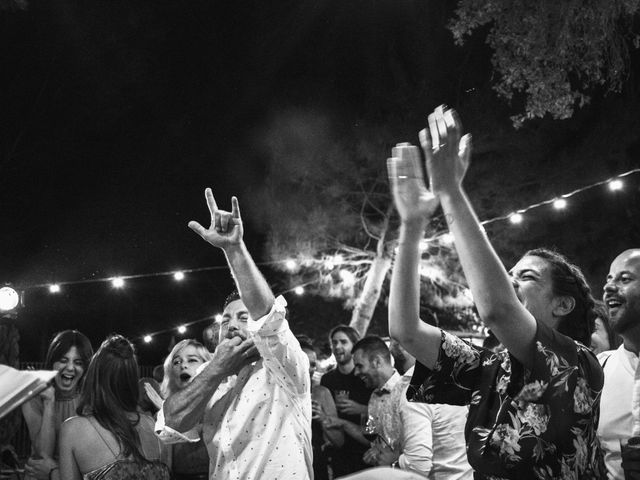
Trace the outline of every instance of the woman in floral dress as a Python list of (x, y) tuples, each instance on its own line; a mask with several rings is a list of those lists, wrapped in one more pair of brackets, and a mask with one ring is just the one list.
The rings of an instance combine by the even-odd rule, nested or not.
[[(388, 162), (389, 175), (395, 201), (401, 220), (399, 246), (392, 278), (389, 311), (390, 332), (418, 361), (408, 394), (411, 400), (431, 403), (468, 404), (470, 408), (465, 433), (469, 461), (476, 479), (585, 479), (606, 478), (596, 434), (603, 375), (595, 357), (587, 347), (594, 324), (593, 299), (581, 271), (557, 253), (542, 249), (528, 251), (508, 273), (489, 242), (461, 185), (469, 163), (471, 144), (470, 136), (460, 137), (461, 127), (454, 111), (439, 107), (429, 118), (429, 128), (419, 133), (426, 160), (431, 188), (425, 186), (418, 149), (408, 144), (398, 144)], [(440, 201), (480, 317), (505, 347), (505, 351), (497, 353), (474, 346), (419, 320), (419, 279), (420, 245), (428, 221)]]

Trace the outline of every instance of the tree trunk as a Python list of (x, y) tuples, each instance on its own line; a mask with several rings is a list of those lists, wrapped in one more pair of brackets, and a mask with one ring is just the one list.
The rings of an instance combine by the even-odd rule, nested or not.
[(382, 286), (388, 272), (391, 266), (391, 257), (384, 253), (378, 253), (374, 259), (369, 270), (362, 290), (353, 310), (350, 325), (363, 337), (366, 333), (368, 328), (374, 311), (380, 297)]

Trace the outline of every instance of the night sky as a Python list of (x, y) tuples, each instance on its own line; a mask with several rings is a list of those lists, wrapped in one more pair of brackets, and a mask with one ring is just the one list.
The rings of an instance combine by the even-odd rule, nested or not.
[[(594, 103), (569, 122), (537, 122), (516, 133), (507, 118), (514, 113), (491, 92), (491, 59), (481, 36), (463, 48), (455, 47), (445, 26), (454, 2), (326, 0), (220, 2), (197, 0), (187, 2), (116, 0), (90, 2), (51, 0), (30, 2), (26, 10), (0, 11), (0, 225), (0, 281), (22, 286), (226, 265), (222, 254), (206, 244), (186, 227), (188, 220), (208, 221), (203, 189), (211, 185), (221, 207), (229, 208), (231, 194), (248, 199), (270, 168), (263, 135), (281, 113), (294, 109), (331, 118), (348, 133), (364, 119), (393, 123), (401, 141), (412, 140), (429, 110), (443, 102), (458, 108), (477, 139), (478, 155), (470, 183), (499, 193), (486, 211), (498, 212), (522, 190), (520, 183), (504, 180), (521, 174), (529, 181), (524, 202), (557, 189), (564, 192), (639, 165), (636, 57), (626, 91), (606, 98), (595, 91)], [(168, 277), (139, 278), (117, 292), (107, 283), (73, 284), (54, 296), (43, 288), (27, 288), (19, 319), (22, 360), (38, 360), (53, 332), (74, 327), (88, 334), (96, 347), (109, 331), (134, 337), (215, 314), (232, 286), (228, 269), (189, 274), (181, 284)], [(594, 194), (582, 200), (580, 208), (596, 215), (553, 224), (550, 231), (569, 230), (553, 240), (561, 248), (568, 242), (577, 243), (591, 279), (600, 277), (614, 253), (640, 239), (637, 225), (629, 227), (638, 212), (638, 181), (631, 178), (630, 197), (616, 200), (611, 211), (603, 211), (604, 197)], [(300, 312), (292, 322), (299, 331), (318, 331), (305, 325), (306, 313), (324, 309), (328, 326), (350, 319), (338, 304), (290, 298)], [(258, 263), (267, 261), (262, 246), (269, 229), (245, 208), (246, 240)], [(157, 364), (171, 337), (165, 333), (148, 346), (136, 340), (143, 363)], [(265, 267), (265, 274), (276, 290), (285, 286), (282, 274)], [(602, 158), (590, 142), (606, 138), (612, 157)], [(491, 181), (489, 157), (504, 167), (504, 178)], [(610, 244), (615, 234), (601, 225), (610, 221), (622, 234)], [(199, 336), (206, 322), (200, 322), (187, 335)]]

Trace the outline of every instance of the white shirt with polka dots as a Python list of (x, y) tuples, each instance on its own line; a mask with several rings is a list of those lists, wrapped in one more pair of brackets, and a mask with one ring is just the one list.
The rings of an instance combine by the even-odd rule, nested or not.
[[(237, 376), (220, 385), (213, 396), (204, 413), (202, 429), (210, 460), (210, 480), (287, 480), (312, 479), (311, 411), (309, 364), (307, 355), (302, 351), (285, 318), (286, 300), (280, 296), (276, 300), (270, 312), (259, 320), (249, 320), (248, 329), (262, 357), (259, 361), (242, 369)], [(194, 440), (191, 436), (186, 437), (163, 425), (163, 435), (169, 442)]]

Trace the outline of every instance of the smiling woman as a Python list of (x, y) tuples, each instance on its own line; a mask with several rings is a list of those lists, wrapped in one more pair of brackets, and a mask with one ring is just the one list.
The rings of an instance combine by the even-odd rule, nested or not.
[(58, 436), (61, 424), (68, 418), (75, 415), (79, 400), (84, 373), (93, 354), (93, 349), (89, 340), (85, 335), (75, 330), (65, 330), (55, 335), (48, 348), (44, 368), (58, 371), (55, 381), (54, 386), (46, 390), (39, 396), (22, 406), (22, 411), (28, 428), (32, 446), (32, 457), (57, 459), (59, 453)]

